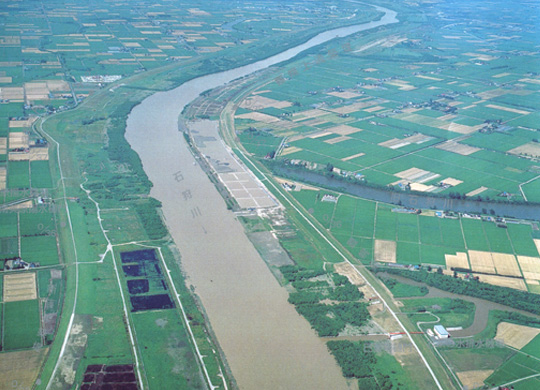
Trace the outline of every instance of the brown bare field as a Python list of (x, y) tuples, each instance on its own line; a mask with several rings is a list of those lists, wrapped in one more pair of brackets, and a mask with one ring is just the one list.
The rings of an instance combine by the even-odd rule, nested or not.
[(326, 115), (329, 113), (326, 111), (321, 110), (317, 109), (310, 109), (312, 110), (308, 110), (296, 113), (293, 114), (293, 121), (302, 121), (302, 120), (315, 118)]
[(500, 341), (507, 345), (517, 349), (521, 349), (526, 345), (540, 333), (540, 329), (522, 325), (513, 324), (505, 322), (501, 322), (497, 327), (497, 332), (494, 340)]
[(331, 132), (332, 133), (342, 135), (342, 136), (351, 134), (362, 131), (363, 130), (358, 128), (344, 124), (338, 126), (327, 129), (327, 131)]
[(408, 180), (412, 180), (416, 177), (418, 177), (429, 173), (430, 172), (414, 167), (408, 169), (404, 171), (399, 172), (393, 175), (400, 178)]
[(456, 372), (459, 379), (465, 388), (473, 389), (481, 387), (484, 385), (484, 381), (495, 371), (493, 370), (472, 370), (470, 371), (466, 371)]
[(364, 111), (370, 113), (378, 111), (388, 108), (381, 106), (378, 105), (378, 106), (371, 107), (364, 109)]
[(375, 240), (375, 261), (396, 263), (396, 249), (397, 245), (395, 241), (381, 240)]
[(496, 109), (503, 111), (515, 113), (523, 115), (526, 115), (532, 113), (529, 111), (527, 111), (516, 109), (511, 108), (497, 105), (493, 104), (489, 104), (485, 107)]
[(510, 74), (512, 73), (504, 72), (506, 73), (502, 73), (495, 75), (493, 75), (492, 78), (500, 78), (508, 76), (512, 75)]
[(511, 288), (524, 291), (528, 291), (524, 280), (520, 279), (501, 276), (496, 275), (474, 274), (479, 277), (479, 281), (482, 282), (498, 286)]
[(360, 94), (348, 91), (344, 91), (346, 92), (331, 92), (326, 94), (345, 99), (349, 99), (354, 98), (361, 96)]
[(507, 152), (518, 155), (524, 154), (531, 155), (536, 157), (540, 157), (540, 144), (534, 142), (530, 142), (512, 149)]
[(413, 85), (412, 85), (406, 81), (402, 80), (395, 80), (391, 81), (385, 82), (385, 84), (393, 86), (398, 87), (398, 89), (402, 91), (407, 91), (414, 90), (417, 88)]
[(456, 186), (464, 182), (460, 180), (454, 178), (448, 177), (448, 178), (441, 180), (441, 182), (452, 186)]
[(468, 252), (472, 270), (485, 273), (495, 274), (495, 269), (492, 257), (490, 252), (479, 251), (469, 250)]
[(429, 80), (437, 81), (441, 81), (444, 79), (434, 77), (432, 76), (420, 75), (416, 75), (415, 77)]
[(535, 257), (521, 256), (517, 256), (518, 261), (523, 273), (524, 278), (530, 280), (540, 280), (540, 258)]
[(350, 282), (354, 285), (361, 286), (365, 284), (365, 282), (354, 267), (354, 266), (346, 262), (334, 264), (334, 270), (339, 274), (347, 277)]
[(342, 161), (348, 161), (358, 157), (360, 157), (366, 154), (364, 153), (360, 153), (356, 154), (343, 158)]
[(491, 61), (496, 59), (497, 57), (492, 56), (484, 54), (478, 53), (464, 53), (463, 55), (471, 57), (473, 57), (473, 59), (483, 61)]
[(36, 273), (25, 273), (23, 274), (14, 274), (4, 275), (4, 279), (3, 298), (4, 302), (22, 301), (25, 300), (37, 299), (36, 280)]
[(489, 189), (487, 188), (482, 186), (475, 190), (471, 191), (465, 195), (468, 197), (472, 197), (478, 195), (487, 190)]
[(420, 183), (411, 183), (411, 190), (416, 191), (425, 192), (429, 192), (434, 191), (434, 190), (439, 187), (432, 186), (428, 186)]
[(239, 115), (236, 116), (236, 118), (245, 119), (251, 119), (259, 122), (270, 123), (276, 122), (280, 120), (279, 119), (273, 116), (267, 114), (256, 112), (249, 112), (251, 113), (246, 113)]
[(1, 87), (0, 90), (0, 99), (19, 101), (23, 101), (24, 97), (24, 89), (21, 87)]
[(310, 138), (315, 139), (323, 137), (329, 135), (334, 134), (331, 132), (326, 130), (322, 130), (324, 131), (321, 131), (311, 134), (306, 137)]
[(387, 102), (386, 100), (379, 99), (375, 99), (365, 98), (367, 99), (356, 102), (352, 104), (333, 109), (329, 109), (329, 111), (339, 114), (350, 114), (350, 113), (366, 109), (366, 108)]
[(48, 152), (48, 147), (41, 148), (30, 148), (28, 152), (9, 152), (9, 160), (12, 161), (48, 161), (49, 157)]
[(380, 143), (377, 145), (393, 149), (398, 149), (404, 146), (411, 144), (404, 139), (401, 139), (395, 138)]
[(32, 200), (28, 200), (28, 201), (16, 204), (5, 208), (5, 210), (17, 210), (33, 208), (34, 206), (33, 202)]
[(456, 142), (450, 141), (448, 141), (444, 143), (436, 146), (437, 149), (439, 149), (447, 151), (466, 156), (470, 155), (482, 149), (474, 147), (468, 145), (462, 144)]
[(450, 131), (461, 134), (470, 134), (475, 132), (480, 129), (483, 125), (483, 124), (475, 126), (470, 126), (459, 124), (453, 122), (446, 124), (435, 127), (437, 127), (444, 130)]
[(271, 107), (279, 109), (286, 108), (292, 106), (292, 103), (288, 101), (281, 101), (269, 98), (255, 94), (249, 97), (242, 101), (240, 107), (248, 109), (254, 109), (254, 110), (267, 108)]
[(7, 152), (7, 138), (5, 137), (0, 137), (0, 154), (6, 154)]
[(41, 348), (43, 349), (4, 353), (0, 354), (0, 382), (5, 388), (30, 389), (34, 386), (39, 374), (42, 365), (48, 353), (48, 348)]
[(294, 153), (302, 150), (303, 149), (293, 146), (291, 147), (285, 148), (281, 153), (282, 156)]
[[(445, 121), (450, 121), (456, 118), (458, 116), (455, 114), (448, 114), (443, 116), (442, 116), (437, 119)], [(456, 103), (455, 101), (451, 103)]]
[(451, 269), (453, 267), (464, 268), (468, 269), (469, 267), (469, 263), (467, 255), (465, 252), (457, 252), (455, 255), (445, 254), (446, 265), (447, 269)]
[(9, 123), (9, 128), (22, 128), (20, 127), (26, 128), (31, 127), (33, 123), (37, 120), (37, 116), (33, 116), (28, 119), (24, 120), (10, 120)]
[(481, 99), (486, 100), (487, 100), (505, 95), (509, 93), (509, 92), (510, 91), (498, 88), (496, 89), (490, 90), (482, 92), (477, 94)]
[(6, 187), (6, 182), (7, 172), (6, 167), (0, 167), (0, 190), (4, 190)]
[(339, 137), (334, 138), (324, 141), (324, 142), (328, 144), (334, 144), (351, 139), (351, 137), (345, 136), (341, 136)]
[(9, 147), (10, 149), (17, 148), (28, 148), (29, 146), (29, 139), (28, 134), (27, 134), (23, 132), (13, 132), (9, 134)]
[(492, 252), (491, 254), (496, 271), (498, 275), (516, 276), (521, 277), (522, 275), (515, 257), (514, 255), (509, 254)]

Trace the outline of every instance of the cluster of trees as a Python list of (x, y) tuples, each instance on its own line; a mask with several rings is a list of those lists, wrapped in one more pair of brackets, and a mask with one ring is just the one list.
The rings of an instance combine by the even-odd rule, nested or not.
[(327, 346), (336, 359), (342, 370), (344, 376), (348, 378), (358, 378), (359, 389), (366, 390), (391, 390), (395, 388), (390, 377), (375, 369), (376, 361), (376, 355), (367, 348), (368, 343), (360, 341), (359, 342), (343, 341), (328, 341)]
[(423, 282), (431, 286), (450, 292), (484, 299), (536, 314), (540, 314), (540, 295), (534, 294), (505, 287), (501, 287), (488, 284), (473, 280), (468, 281), (437, 273), (428, 272), (424, 270), (414, 271), (385, 268), (386, 272), (403, 276), (416, 281)]
[(148, 236), (150, 240), (161, 239), (168, 233), (167, 229), (164, 224), (162, 219), (157, 210), (161, 206), (160, 202), (153, 198), (149, 198), (142, 203), (140, 203), (135, 205), (135, 209), (145, 229)]
[[(335, 288), (326, 281), (322, 280), (309, 280), (327, 274), (321, 270), (310, 270), (296, 266), (284, 266), (279, 269), (286, 280), (292, 284), (297, 291), (290, 293), (289, 302), (295, 305), (297, 311), (309, 321), (313, 329), (317, 331), (320, 336), (336, 336), (344, 329), (346, 324), (361, 326), (370, 318), (366, 303), (358, 301), (364, 297), (356, 286), (352, 285), (347, 278), (340, 275), (331, 275)], [(332, 304), (325, 304), (320, 302), (327, 299), (339, 302)]]

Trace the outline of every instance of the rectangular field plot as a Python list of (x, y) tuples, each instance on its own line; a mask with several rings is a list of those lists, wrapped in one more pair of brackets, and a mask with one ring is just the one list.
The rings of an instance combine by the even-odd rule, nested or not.
[(379, 205), (377, 212), (376, 221), (376, 225), (375, 236), (377, 239), (388, 240), (396, 240), (397, 220), (396, 214), (392, 212), (390, 208), (381, 206)]
[(29, 162), (27, 161), (9, 161), (8, 166), (8, 188), (13, 189), (21, 189), (30, 187)]
[(483, 223), (483, 227), (488, 239), (490, 246), (491, 252), (514, 253), (509, 237), (505, 228), (501, 228), (497, 227), (494, 223)]
[(490, 252), (481, 251), (469, 250), (469, 257), (471, 265), (472, 270), (474, 271), (491, 274), (495, 274), (495, 268), (492, 257)]
[(396, 263), (396, 242), (387, 240), (380, 240), (376, 239), (375, 242), (375, 261), (394, 263)]
[(396, 255), (398, 263), (407, 264), (421, 264), (420, 257), (420, 246), (418, 243), (402, 242), (397, 242), (397, 253)]
[(423, 264), (442, 265), (446, 265), (446, 256), (449, 252), (451, 255), (455, 251), (451, 248), (442, 246), (424, 245), (420, 245), (421, 257), (421, 261)]
[(419, 216), (420, 234), (420, 239), (422, 244), (435, 245), (443, 245), (442, 235), (439, 224), (439, 219), (434, 217)]
[(470, 249), (478, 251), (489, 251), (490, 247), (485, 234), (482, 221), (465, 218), (462, 218), (461, 223), (463, 228), (463, 232), (466, 240), (467, 246)]
[(39, 303), (37, 299), (31, 300), (4, 303), (3, 328), (4, 350), (14, 350), (31, 348), (35, 345), (41, 345), (40, 328), (40, 320)]
[(49, 234), (56, 231), (54, 218), (52, 213), (20, 213), (19, 218), (20, 226), (20, 230), (21, 236), (29, 236), (38, 235)]
[(132, 312), (175, 308), (175, 304), (172, 300), (168, 292), (168, 287), (163, 276), (159, 262), (154, 249), (145, 249), (136, 251), (120, 252), (122, 267), (130, 297)]
[(24, 261), (29, 262), (40, 263), (41, 266), (48, 265), (54, 265), (59, 263), (59, 258), (56, 237), (54, 236), (44, 235), (46, 236), (41, 236), (21, 237), (21, 256)]
[(415, 214), (398, 213), (397, 216), (397, 235), (398, 241), (417, 243), (419, 242), (418, 229), (418, 216)]
[(3, 213), (0, 219), (0, 237), (13, 237), (18, 235), (17, 222), (17, 213)]
[(492, 252), (493, 263), (495, 267), (497, 274), (501, 275), (522, 277), (522, 275), (516, 259), (514, 255), (507, 254), (503, 253), (496, 253)]
[(24, 273), (22, 274), (5, 274), (3, 280), (3, 302), (11, 302), (29, 300), (37, 299), (36, 278), (36, 273)]
[(52, 188), (53, 186), (49, 165), (49, 161), (30, 161), (31, 181), (31, 188)]
[(373, 238), (374, 232), (374, 224), (377, 205), (375, 202), (361, 199), (356, 199), (356, 209), (353, 232), (354, 236)]
[(524, 256), (538, 256), (539, 254), (535, 244), (532, 237), (532, 228), (528, 225), (523, 225), (507, 224), (507, 230), (508, 234), (511, 240), (516, 254)]

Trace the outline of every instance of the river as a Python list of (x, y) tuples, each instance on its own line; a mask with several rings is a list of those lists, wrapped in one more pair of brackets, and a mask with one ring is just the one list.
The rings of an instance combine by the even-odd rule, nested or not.
[(140, 156), (145, 171), (153, 186), (150, 195), (162, 202), (162, 209), (168, 229), (182, 256), (182, 268), (200, 298), (235, 379), (240, 389), (346, 389), (348, 386), (332, 356), (328, 352), (325, 344), (287, 301), (288, 295), (285, 289), (281, 288), (247, 237), (242, 227), (193, 157), (178, 127), (178, 118), (183, 109), (203, 92), (223, 85), (233, 80), (287, 60), (307, 49), (338, 37), (342, 37), (399, 21), (394, 11), (375, 7), (386, 14), (378, 21), (327, 31), (316, 36), (305, 43), (253, 64), (191, 80), (172, 90), (155, 94), (147, 98), (132, 110), (127, 120), (126, 137), (131, 146)]
[(312, 171), (284, 166), (273, 168), (276, 174), (295, 180), (307, 183), (360, 197), (385, 203), (398, 204), (407, 207), (423, 209), (450, 210), (457, 212), (476, 213), (485, 213), (493, 211), (494, 215), (522, 219), (540, 221), (540, 207), (536, 204), (526, 204), (480, 201), (476, 201), (469, 199), (455, 199), (418, 194), (400, 191), (394, 191), (378, 187), (374, 187), (346, 181), (340, 178), (331, 177)]

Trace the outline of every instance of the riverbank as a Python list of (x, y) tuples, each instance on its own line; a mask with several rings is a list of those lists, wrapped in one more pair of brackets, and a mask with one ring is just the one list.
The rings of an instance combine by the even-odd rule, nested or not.
[(297, 47), (254, 64), (192, 80), (171, 91), (157, 93), (147, 98), (129, 114), (125, 137), (141, 158), (145, 172), (153, 184), (151, 195), (162, 202), (162, 211), (171, 234), (182, 255), (182, 265), (188, 279), (201, 299), (239, 388), (275, 389), (280, 388), (348, 388), (340, 370), (324, 344), (287, 301), (288, 294), (276, 281), (246, 236), (242, 227), (193, 157), (182, 134), (178, 130), (178, 116), (187, 105), (203, 92), (256, 71), (289, 59), (306, 49), (339, 37), (397, 22), (395, 11), (385, 10), (385, 16), (379, 21), (325, 32)]

